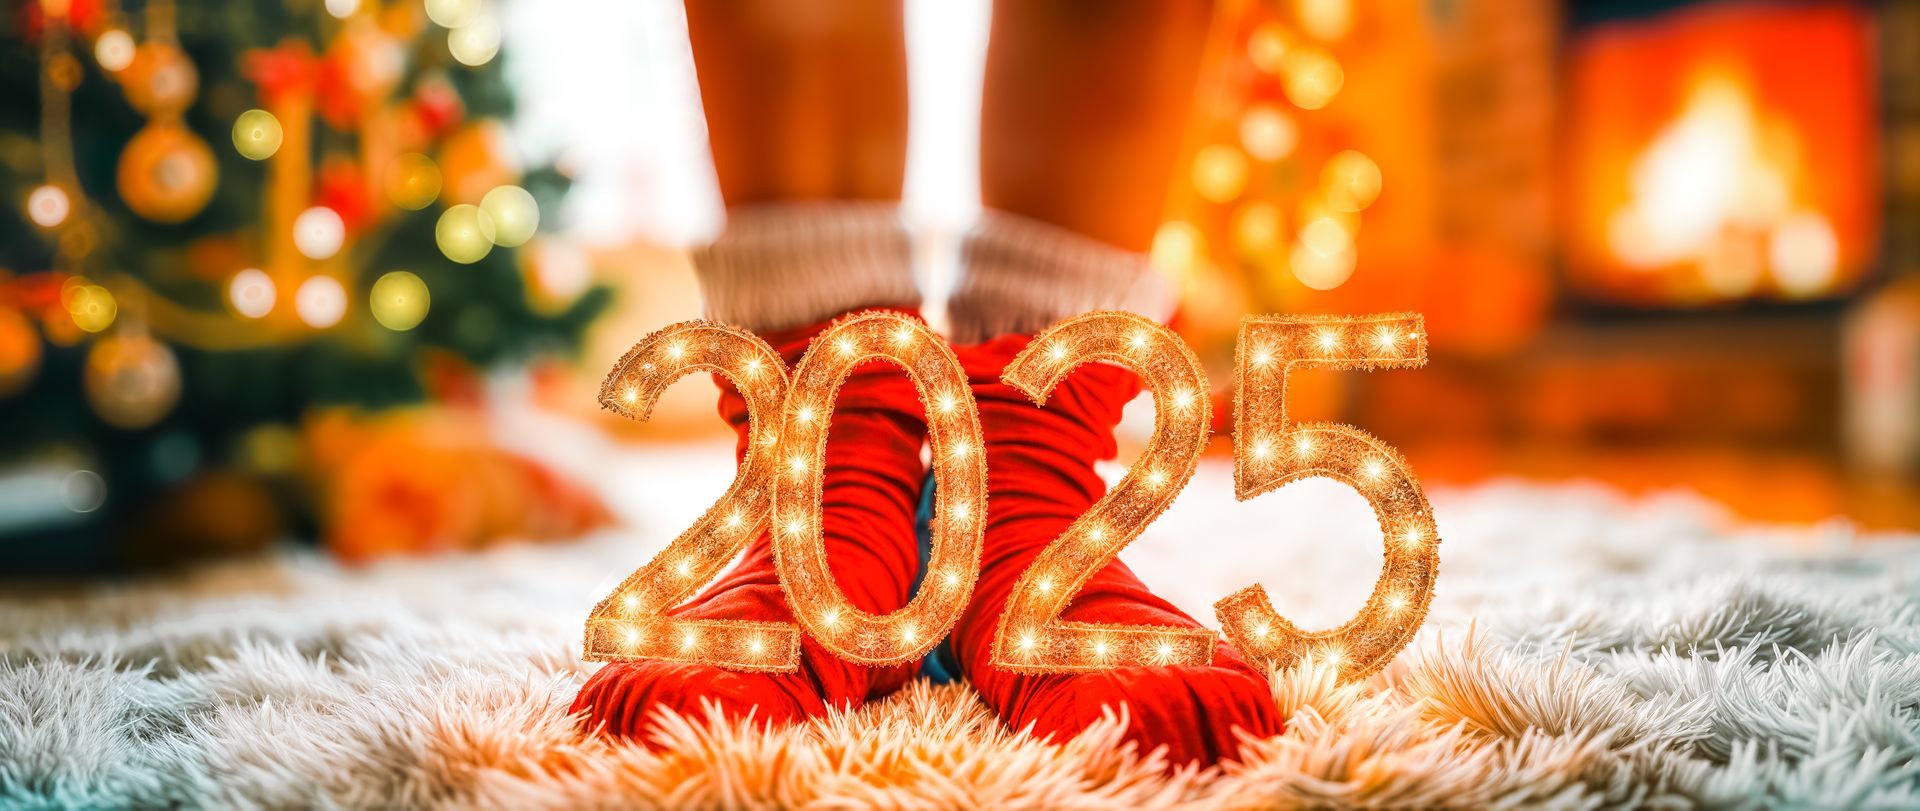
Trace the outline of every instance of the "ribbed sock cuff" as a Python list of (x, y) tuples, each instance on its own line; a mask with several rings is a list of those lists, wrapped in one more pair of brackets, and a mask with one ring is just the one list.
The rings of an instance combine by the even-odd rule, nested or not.
[(1003, 334), (1033, 334), (1064, 318), (1095, 310), (1120, 309), (1161, 321), (1171, 316), (1177, 298), (1173, 283), (1152, 268), (1147, 255), (1120, 249), (1064, 228), (1017, 215), (988, 211), (964, 238), (961, 251), (961, 278), (947, 305), (951, 339), (958, 344), (978, 343)]
[(712, 244), (696, 250), (692, 258), (703, 295), (707, 319), (759, 331), (778, 330), (823, 321), (855, 309), (878, 306), (917, 306), (922, 298), (913, 275), (911, 242), (894, 202), (823, 201), (758, 204), (728, 209), (725, 230)]

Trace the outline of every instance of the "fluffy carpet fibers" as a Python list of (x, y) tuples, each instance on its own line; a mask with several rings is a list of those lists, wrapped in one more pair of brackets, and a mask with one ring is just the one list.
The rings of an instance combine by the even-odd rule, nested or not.
[[(0, 806), (375, 807), (1242, 807), (1255, 806), (1506, 807), (1918, 807), (1920, 796), (1920, 545), (1910, 539), (1856, 537), (1842, 525), (1797, 530), (1745, 527), (1685, 496), (1630, 502), (1593, 488), (1504, 485), (1434, 494), (1444, 559), (1435, 611), (1420, 640), (1369, 683), (1340, 686), (1314, 666), (1275, 676), (1274, 697), (1292, 721), (1284, 737), (1247, 743), (1242, 763), (1169, 773), (1155, 754), (1119, 745), (1112, 725), (1055, 746), (1001, 727), (964, 686), (920, 684), (858, 711), (770, 733), (696, 718), (673, 719), (650, 749), (583, 736), (565, 708), (593, 665), (577, 660), (577, 638), (594, 589), (610, 585), (657, 548), (726, 476), (707, 450), (650, 463), (675, 470), (673, 489), (636, 492), (625, 503), (638, 529), (574, 543), (348, 570), (298, 554), (153, 582), (91, 586), (58, 595), (0, 597)], [(1379, 545), (1358, 497), (1310, 482), (1246, 504), (1233, 504), (1224, 467), (1208, 465), (1169, 515), (1123, 556), (1179, 604), (1210, 619), (1209, 602), (1258, 575), (1289, 617), (1325, 626), (1359, 607), (1378, 567)]]

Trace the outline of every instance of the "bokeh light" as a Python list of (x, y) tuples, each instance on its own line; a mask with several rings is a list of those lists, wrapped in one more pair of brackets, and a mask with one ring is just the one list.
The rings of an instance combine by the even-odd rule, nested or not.
[(540, 215), (537, 203), (531, 194), (519, 186), (505, 185), (492, 189), (483, 197), (480, 207), (488, 217), (494, 228), (493, 242), (502, 247), (518, 247), (532, 238), (537, 231)]
[(1310, 46), (1289, 47), (1283, 61), (1282, 74), (1284, 91), (1289, 100), (1301, 109), (1314, 110), (1326, 106), (1344, 86), (1344, 71), (1331, 55), (1319, 48)]
[(385, 185), (385, 190), (390, 200), (398, 207), (409, 210), (419, 210), (431, 204), (441, 192), (443, 180), (441, 171), (436, 163), (428, 156), (418, 153), (408, 153), (397, 158), (388, 170)]
[(1382, 174), (1376, 163), (1365, 155), (1356, 151), (1349, 150), (1340, 152), (1329, 158), (1322, 170), (1321, 181), (1323, 193), (1329, 206), (1342, 211), (1357, 212), (1372, 204), (1377, 199), (1382, 187)]
[(296, 313), (305, 324), (317, 329), (323, 329), (336, 325), (344, 316), (347, 304), (346, 292), (338, 280), (330, 276), (320, 275), (311, 277), (301, 284), (296, 293), (295, 302)]
[(1196, 153), (1192, 165), (1192, 183), (1196, 191), (1202, 198), (1215, 203), (1228, 202), (1239, 196), (1246, 186), (1249, 169), (1245, 156), (1236, 148), (1223, 144), (1214, 144), (1203, 148)]
[(233, 309), (243, 317), (255, 319), (262, 318), (271, 312), (277, 299), (277, 289), (271, 278), (260, 269), (248, 268), (237, 272), (228, 284), (228, 297)]
[(97, 284), (87, 284), (76, 287), (66, 300), (69, 314), (76, 326), (87, 332), (98, 333), (111, 326), (117, 315), (117, 301), (109, 290)]
[(105, 31), (95, 41), (94, 54), (97, 61), (103, 69), (111, 73), (117, 73), (127, 68), (133, 61), (136, 49), (132, 36), (125, 30), (116, 28)]
[(345, 231), (343, 219), (331, 208), (319, 206), (305, 209), (296, 219), (293, 226), (295, 247), (304, 255), (313, 260), (325, 260), (337, 254), (343, 245)]
[(436, 24), (449, 29), (456, 29), (472, 22), (481, 12), (481, 0), (425, 0), (424, 5), (428, 17)]
[(59, 225), (65, 221), (71, 212), (71, 201), (64, 189), (50, 184), (36, 187), (28, 196), (26, 209), (29, 217), (35, 224), (45, 228), (51, 228)]
[(481, 16), (471, 22), (453, 29), (448, 36), (449, 53), (458, 61), (467, 66), (481, 66), (492, 60), (498, 53), (503, 38), (499, 22), (490, 16)]
[(431, 303), (427, 285), (416, 275), (407, 271), (393, 271), (383, 275), (374, 283), (370, 295), (370, 309), (376, 321), (390, 330), (405, 331), (416, 327), (427, 315)]
[(493, 246), (494, 228), (490, 217), (479, 207), (467, 203), (450, 207), (443, 212), (436, 225), (435, 234), (437, 244), (443, 254), (452, 261), (463, 264), (475, 263), (487, 255)]
[(1256, 104), (1249, 107), (1241, 117), (1239, 131), (1242, 144), (1249, 155), (1259, 160), (1271, 162), (1280, 160), (1291, 154), (1298, 144), (1299, 130), (1297, 123), (1283, 111), (1270, 104)]
[(282, 127), (275, 116), (263, 109), (250, 109), (237, 117), (233, 128), (232, 137), (236, 150), (243, 156), (252, 160), (263, 160), (273, 155), (281, 145), (283, 137)]

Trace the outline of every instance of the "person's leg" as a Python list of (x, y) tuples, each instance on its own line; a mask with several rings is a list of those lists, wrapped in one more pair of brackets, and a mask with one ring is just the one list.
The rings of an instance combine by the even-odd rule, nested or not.
[[(1020, 675), (991, 665), (992, 638), (1010, 590), (1033, 558), (1106, 490), (1092, 463), (1115, 454), (1112, 432), (1124, 404), (1139, 392), (1137, 377), (1116, 367), (1090, 364), (1072, 375), (1039, 407), (997, 379), (1002, 368), (1038, 331), (1063, 318), (1093, 309), (1120, 308), (1162, 319), (1171, 313), (1171, 291), (1149, 267), (1145, 253), (1158, 223), (1179, 147), (1210, 17), (1210, 3), (1100, 2), (1096, 0), (998, 0), (995, 10), (983, 107), (982, 192), (988, 210), (963, 246), (963, 276), (950, 304), (955, 340), (984, 342), (961, 349), (981, 411), (988, 457), (990, 510), (982, 572), (972, 602), (955, 630), (955, 648), (965, 674), (1007, 724), (1046, 735), (1075, 733), (1101, 716), (1102, 706), (1127, 704), (1130, 737), (1150, 748), (1165, 745), (1174, 764), (1235, 756), (1238, 733), (1277, 735), (1282, 725), (1265, 676), (1222, 642), (1210, 667), (1129, 668), (1084, 675)], [(1117, 560), (1092, 576), (1062, 618), (1076, 621), (1194, 628), (1199, 624), (1153, 594)]]
[[(799, 4), (778, 0), (699, 0), (686, 6), (720, 189), (730, 211), (724, 232), (694, 256), (709, 319), (750, 328), (779, 350), (791, 366), (829, 320), (852, 310), (881, 307), (911, 312), (918, 304), (906, 234), (896, 214), (905, 157), (905, 64), (901, 10), (897, 0), (860, 0)], [(851, 601), (864, 610), (883, 614), (905, 605), (918, 567), (912, 522), (925, 469), (919, 458), (926, 427), (914, 387), (896, 368), (880, 363), (858, 368), (840, 390), (830, 428), (822, 503), (830, 566)], [(642, 737), (660, 708), (698, 714), (704, 701), (715, 702), (727, 715), (777, 723), (799, 720), (898, 688), (914, 671), (913, 665), (877, 669), (848, 663), (806, 639), (798, 673), (737, 673), (703, 665), (655, 661), (612, 663), (595, 672), (574, 701), (586, 724), (620, 736)], [(736, 566), (675, 615), (692, 617), (792, 621), (764, 533)], [(719, 378), (722, 416), (736, 427), (743, 452), (748, 425), (744, 399)]]

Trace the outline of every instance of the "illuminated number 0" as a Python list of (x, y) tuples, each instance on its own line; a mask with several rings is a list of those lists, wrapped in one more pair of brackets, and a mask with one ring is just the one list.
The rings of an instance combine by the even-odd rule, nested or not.
[[(986, 509), (986, 463), (977, 409), (963, 371), (948, 344), (916, 320), (892, 313), (868, 312), (838, 321), (816, 339), (795, 370), (776, 450), (778, 473), (773, 484), (774, 546), (779, 577), (797, 619), (817, 642), (846, 660), (873, 666), (919, 659), (940, 642), (965, 609), (978, 573)], [(931, 555), (922, 585), (906, 606), (884, 615), (869, 614), (850, 603), (834, 581), (826, 556), (822, 523), (823, 465), (830, 417), (839, 385), (856, 366), (871, 359), (884, 359), (904, 367), (927, 409), (928, 438), (936, 484)]]

